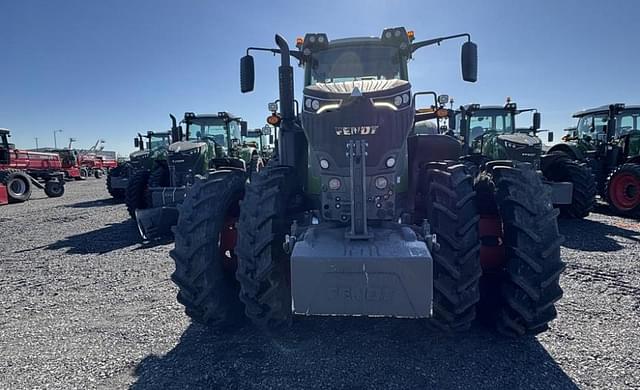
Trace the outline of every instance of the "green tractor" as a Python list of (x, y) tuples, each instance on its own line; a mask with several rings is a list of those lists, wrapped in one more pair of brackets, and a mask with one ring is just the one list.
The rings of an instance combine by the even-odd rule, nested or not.
[(640, 106), (626, 106), (622, 104), (612, 104), (577, 112), (572, 116), (578, 119), (577, 128), (569, 130), (563, 138), (563, 142), (553, 146), (548, 153), (565, 156), (581, 161), (589, 165), (595, 174), (598, 192), (602, 199), (606, 201), (614, 212), (623, 216), (640, 217)]
[[(179, 126), (176, 119), (172, 114), (172, 132), (175, 141), (168, 147), (168, 157), (167, 164), (157, 165), (151, 172), (140, 173), (132, 179), (128, 192), (131, 202), (127, 203), (130, 212), (137, 222), (140, 233), (144, 240), (162, 238), (170, 235), (171, 227), (175, 225), (178, 217), (178, 205), (182, 203), (190, 188), (198, 177), (207, 175), (218, 170), (232, 170), (241, 172), (249, 178), (261, 168), (262, 163), (257, 147), (251, 143), (242, 143), (242, 137), (247, 133), (246, 122), (227, 112), (220, 112), (216, 114), (198, 114), (187, 112)], [(185, 123), (185, 131), (182, 130), (181, 123)]]
[[(481, 261), (480, 216), (473, 178), (461, 161), (462, 145), (456, 138), (439, 134), (412, 134), (416, 114), (414, 98), (409, 81), (408, 62), (418, 49), (456, 38), (466, 38), (461, 58), (463, 79), (474, 83), (477, 77), (477, 47), (466, 33), (416, 42), (412, 33), (401, 27), (385, 29), (379, 37), (330, 40), (326, 34), (311, 33), (297, 41), (297, 50), (291, 50), (283, 37), (276, 35), (277, 48), (249, 48), (280, 54), (279, 83), (281, 122), (278, 127), (277, 154), (249, 184), (242, 173), (229, 169), (196, 179), (182, 205), (175, 232), (175, 248), (170, 252), (177, 266), (171, 278), (179, 287), (178, 300), (192, 320), (214, 327), (230, 327), (245, 314), (254, 324), (273, 331), (288, 326), (295, 315), (383, 316), (422, 319), (430, 318), (433, 324), (450, 331), (466, 330), (470, 325), (483, 298), (490, 299), (498, 328), (514, 336), (541, 333), (555, 316), (554, 302), (562, 295), (558, 280), (563, 268), (556, 217), (548, 195), (536, 171), (528, 165), (495, 166), (491, 169), (494, 198), (486, 201), (497, 207), (504, 231), (503, 256), (490, 257), (492, 270), (501, 271), (488, 290), (495, 294), (481, 297), (480, 284), (485, 266)], [(301, 113), (295, 111), (292, 56), (305, 71)], [(241, 91), (254, 90), (254, 59), (248, 53), (241, 61)], [(422, 211), (411, 201), (419, 192), (424, 198)]]
[[(516, 104), (508, 100), (504, 106), (490, 106), (468, 105), (461, 108), (456, 117), (456, 125), (460, 126), (466, 158), (477, 166), (481, 166), (491, 161), (510, 160), (530, 163), (535, 169), (540, 170), (546, 183), (551, 189), (553, 202), (560, 210), (564, 216), (571, 218), (585, 218), (596, 204), (596, 188), (595, 179), (588, 165), (562, 154), (552, 153), (542, 154), (542, 142), (539, 137), (541, 116), (536, 109), (519, 109)], [(517, 117), (533, 111), (533, 125), (527, 128), (517, 128), (516, 123)], [(550, 131), (548, 141), (554, 140)]]
[(139, 134), (134, 140), (134, 146), (138, 149), (130, 154), (129, 160), (118, 164), (118, 166), (108, 171), (106, 183), (107, 189), (110, 195), (114, 198), (120, 200), (126, 200), (126, 192), (131, 178), (135, 176), (137, 172), (150, 171), (155, 165), (160, 164), (166, 160), (166, 150), (170, 142), (171, 133), (167, 132), (158, 132), (148, 131), (145, 135)]

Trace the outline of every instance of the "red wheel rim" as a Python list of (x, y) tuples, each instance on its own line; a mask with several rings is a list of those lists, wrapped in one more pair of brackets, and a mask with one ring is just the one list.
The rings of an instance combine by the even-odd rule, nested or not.
[(632, 210), (640, 204), (640, 180), (633, 173), (617, 173), (612, 179), (609, 190), (609, 196), (614, 206), (619, 209), (625, 211)]
[(237, 240), (237, 231), (235, 226), (238, 218), (234, 216), (227, 216), (225, 219), (224, 225), (219, 238), (219, 246), (220, 254), (223, 260), (223, 265), (225, 269), (235, 271), (237, 264), (237, 259), (234, 250)]

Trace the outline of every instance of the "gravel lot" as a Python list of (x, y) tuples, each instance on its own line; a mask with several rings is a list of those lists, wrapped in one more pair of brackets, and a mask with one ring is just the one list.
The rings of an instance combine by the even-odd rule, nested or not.
[(123, 206), (110, 200), (102, 180), (69, 183), (64, 198), (48, 199), (39, 190), (27, 204), (0, 206), (0, 389), (37, 388), (251, 388), (575, 388), (640, 388), (640, 222), (595, 213), (586, 221), (562, 221), (561, 228), (567, 239), (562, 252), (568, 267), (561, 281), (566, 294), (559, 304), (559, 316), (550, 331), (535, 339), (505, 340), (480, 325), (463, 335), (449, 336), (428, 330), (418, 320), (304, 319), (297, 321), (288, 338), (272, 339), (246, 326), (229, 335), (216, 335), (190, 322), (175, 299), (176, 290), (169, 278), (174, 266), (168, 254), (172, 244), (140, 245), (136, 229)]

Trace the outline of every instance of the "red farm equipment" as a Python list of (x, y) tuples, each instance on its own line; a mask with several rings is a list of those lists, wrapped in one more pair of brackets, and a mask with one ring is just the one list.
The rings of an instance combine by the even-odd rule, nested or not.
[(46, 153), (16, 149), (14, 144), (7, 142), (11, 132), (6, 129), (0, 129), (0, 205), (10, 203), (24, 202), (30, 198), (34, 186), (41, 189), (50, 197), (61, 197), (64, 192), (64, 174), (60, 156), (55, 153)]

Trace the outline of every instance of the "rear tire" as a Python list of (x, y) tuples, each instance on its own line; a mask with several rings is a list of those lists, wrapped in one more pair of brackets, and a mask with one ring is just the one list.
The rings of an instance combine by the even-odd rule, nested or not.
[(63, 195), (65, 190), (64, 185), (61, 181), (53, 180), (46, 182), (45, 185), (44, 191), (47, 196), (51, 198), (55, 198), (60, 197)]
[(148, 207), (148, 199), (147, 195), (150, 172), (146, 170), (136, 172), (130, 180), (125, 193), (125, 203), (130, 216), (135, 220), (135, 209), (143, 209)]
[(632, 163), (628, 163), (620, 166), (613, 171), (609, 176), (606, 181), (605, 189), (606, 199), (612, 210), (616, 213), (623, 216), (638, 217), (640, 214), (640, 164)]
[(571, 205), (559, 205), (561, 215), (570, 218), (583, 218), (587, 217), (596, 205), (596, 200), (597, 188), (594, 175), (587, 163), (580, 163), (567, 157), (563, 156), (554, 161), (550, 166), (545, 169), (543, 173), (546, 179), (553, 182), (570, 182), (573, 184), (572, 201)]
[(538, 173), (528, 164), (513, 163), (513, 166), (495, 166), (488, 173), (495, 185), (495, 199), (504, 228), (504, 245), (506, 252), (506, 262), (498, 280), (499, 286), (499, 302), (494, 306), (498, 308), (496, 321), (498, 330), (505, 335), (512, 336), (534, 335), (548, 330), (548, 323), (556, 317), (557, 313), (554, 305), (562, 296), (562, 290), (559, 284), (559, 277), (565, 267), (560, 257), (560, 246), (563, 240), (558, 231), (557, 218), (559, 211), (553, 208), (549, 192), (543, 184)]
[(106, 182), (106, 186), (109, 193), (114, 199), (120, 200), (124, 200), (125, 196), (125, 189), (114, 189), (112, 186), (112, 177), (118, 177), (123, 173), (121, 167), (117, 167), (108, 171)]
[(233, 247), (235, 243), (225, 239), (223, 235), (229, 229), (233, 229), (239, 213), (239, 203), (243, 196), (245, 179), (243, 173), (232, 171), (218, 171), (207, 179), (198, 178), (189, 192), (183, 204), (178, 207), (180, 211), (177, 225), (174, 229), (175, 237), (175, 248), (169, 253), (175, 262), (176, 268), (171, 278), (179, 289), (177, 299), (185, 308), (185, 313), (195, 321), (214, 328), (223, 329), (235, 324), (242, 318), (243, 306), (238, 298), (239, 286), (235, 278), (235, 256)]
[(100, 179), (103, 175), (103, 171), (101, 169), (98, 169), (94, 170), (94, 176), (96, 179)]
[(240, 299), (245, 305), (245, 314), (258, 326), (264, 329), (277, 331), (288, 326), (291, 322), (290, 256), (283, 249), (285, 235), (289, 233), (292, 221), (288, 209), (292, 192), (290, 186), (293, 170), (288, 167), (265, 167), (246, 187), (246, 192), (241, 208), (238, 226), (238, 243), (236, 247), (238, 258), (238, 266), (236, 277), (240, 284)]
[(430, 164), (426, 172), (426, 178), (420, 182), (424, 188), (419, 190), (425, 197), (424, 204), (428, 205), (426, 213), (432, 232), (436, 234), (440, 249), (433, 252), (434, 266), (434, 288), (433, 317), (430, 321), (437, 327), (446, 331), (463, 331), (468, 329), (476, 316), (476, 304), (480, 299), (479, 281), (482, 273), (479, 257), (480, 245), (478, 229), (479, 216), (476, 206), (476, 194), (473, 187), (473, 178), (467, 173), (463, 164), (454, 162), (446, 164)]
[(7, 169), (9, 170), (0, 171), (0, 182), (5, 185), (10, 203), (19, 203), (27, 201), (30, 197), (32, 192), (32, 186), (30, 178), (26, 174), (19, 170), (13, 169)]

